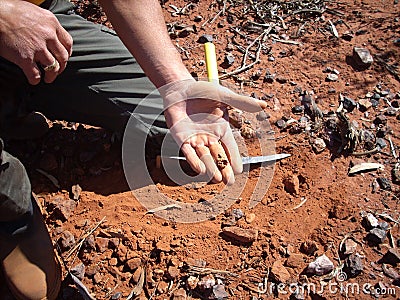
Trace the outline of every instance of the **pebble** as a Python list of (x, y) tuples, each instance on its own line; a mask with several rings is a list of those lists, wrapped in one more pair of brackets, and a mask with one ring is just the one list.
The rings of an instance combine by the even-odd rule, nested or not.
[(171, 280), (175, 280), (179, 276), (180, 272), (178, 268), (174, 266), (169, 266), (167, 270), (167, 274)]
[(307, 268), (307, 273), (313, 275), (318, 275), (320, 276), (325, 275), (329, 273), (334, 269), (334, 265), (328, 257), (324, 254), (320, 256), (319, 255), (316, 260), (310, 263)]
[(300, 251), (305, 254), (310, 256), (314, 254), (318, 249), (318, 248), (317, 244), (313, 241), (312, 240), (308, 240), (308, 241), (303, 242), (300, 247)]
[(343, 106), (347, 111), (348, 112), (352, 112), (357, 106), (357, 102), (352, 99), (348, 97), (344, 97), (343, 100)]
[(338, 75), (331, 73), (326, 76), (326, 80), (329, 81), (333, 82), (338, 80), (339, 79)]
[(281, 84), (284, 84), (288, 82), (288, 79), (280, 76), (276, 78), (276, 81)]
[(384, 256), (382, 258), (380, 262), (382, 263), (386, 263), (395, 266), (400, 263), (400, 252), (397, 250), (393, 248), (389, 248), (391, 249), (388, 249)]
[(344, 32), (342, 35), (342, 39), (346, 40), (347, 41), (351, 41), (354, 36), (354, 34), (352, 32), (348, 31)]
[(382, 177), (379, 177), (378, 176), (377, 181), (381, 189), (390, 191), (392, 189), (391, 187), (390, 180), (386, 178)]
[(369, 109), (372, 105), (371, 101), (368, 99), (361, 99), (358, 101), (360, 109), (363, 111), (365, 111)]
[(368, 49), (360, 47), (354, 47), (353, 50), (353, 57), (355, 62), (359, 67), (364, 68), (368, 68), (373, 62), (373, 58)]
[(320, 153), (324, 151), (326, 147), (326, 145), (325, 141), (321, 138), (315, 138), (312, 143), (311, 145), (313, 149), (316, 153)]
[(126, 265), (127, 268), (131, 271), (135, 271), (138, 267), (142, 265), (142, 262), (140, 258), (136, 257), (137, 258), (133, 258), (127, 261), (125, 265)]
[(364, 267), (362, 261), (361, 256), (357, 254), (351, 254), (350, 256), (346, 258), (344, 265), (344, 270), (347, 275), (351, 278), (353, 278), (357, 276), (363, 271)]
[(357, 243), (352, 239), (350, 238), (346, 240), (344, 244), (343, 254), (345, 255), (349, 255), (355, 252), (357, 248)]
[(76, 203), (75, 201), (70, 199), (66, 199), (62, 196), (57, 196), (52, 199), (49, 209), (53, 209), (53, 213), (55, 216), (63, 221), (67, 221), (71, 216), (76, 208)]
[(213, 286), (212, 291), (211, 299), (220, 300), (228, 299), (229, 298), (229, 294), (226, 292), (225, 287), (223, 284), (218, 284)]
[(283, 181), (285, 191), (293, 195), (298, 195), (299, 193), (299, 185), (300, 185), (298, 176), (294, 175), (293, 175), (285, 178)]
[(224, 61), (224, 63), (227, 67), (232, 66), (235, 61), (235, 58), (233, 54), (230, 53), (226, 55)]
[(225, 235), (241, 243), (249, 243), (253, 242), (257, 239), (258, 235), (258, 231), (255, 229), (244, 229), (236, 226), (232, 226), (230, 227), (225, 227), (221, 230)]
[(287, 259), (285, 263), (286, 266), (292, 268), (303, 268), (305, 264), (303, 255), (301, 254), (296, 253), (292, 253)]
[(62, 250), (64, 251), (70, 249), (75, 244), (75, 240), (74, 235), (70, 232), (66, 230), (64, 231), (63, 231), (59, 240), (59, 244)]
[(216, 285), (216, 281), (213, 275), (212, 274), (208, 274), (200, 279), (197, 284), (197, 287), (202, 290), (210, 290), (214, 286)]
[(383, 264), (382, 267), (383, 273), (387, 276), (392, 279), (400, 279), (400, 276), (398, 272), (393, 268), (385, 264)]
[(385, 116), (381, 114), (382, 115), (379, 115), (375, 118), (373, 122), (374, 122), (375, 125), (381, 125), (379, 124), (385, 125), (387, 124), (387, 120), (386, 116)]
[(281, 283), (285, 283), (289, 281), (291, 277), (290, 273), (288, 271), (283, 265), (283, 263), (279, 260), (278, 260), (273, 263), (273, 264), (270, 271), (271, 276), (273, 277), (275, 281)]
[(159, 294), (163, 294), (167, 292), (168, 290), (168, 286), (169, 286), (167, 282), (163, 281), (160, 281), (157, 286), (157, 289), (156, 289)]
[(304, 106), (300, 105), (295, 105), (297, 106), (292, 107), (292, 112), (295, 114), (302, 114), (304, 111)]
[(186, 284), (188, 288), (192, 290), (196, 288), (199, 281), (199, 279), (197, 277), (193, 276), (189, 276), (186, 281)]
[(391, 107), (390, 107), (385, 111), (385, 115), (390, 116), (396, 116), (397, 112), (397, 110), (395, 108)]
[(367, 213), (367, 214), (364, 218), (366, 227), (368, 230), (379, 226), (379, 222), (377, 218), (371, 213)]
[(102, 253), (104, 252), (108, 249), (109, 239), (101, 237), (96, 237), (95, 241), (96, 245), (96, 249), (100, 252)]
[(386, 141), (382, 138), (377, 138), (376, 141), (376, 146), (380, 148), (378, 149), (383, 149), (388, 146), (387, 145)]
[(132, 280), (134, 283), (138, 283), (140, 279), (141, 275), (143, 271), (142, 267), (140, 265), (135, 271), (132, 276)]
[(287, 125), (285, 120), (281, 119), (280, 119), (276, 121), (276, 125), (278, 128), (282, 130), (283, 129), (285, 129)]
[(200, 15), (198, 15), (194, 17), (194, 21), (197, 22), (201, 22), (203, 19), (204, 18)]
[(116, 292), (116, 293), (112, 295), (111, 300), (117, 300), (121, 298), (122, 297), (122, 293), (120, 292)]
[(80, 194), (81, 196), (82, 189), (79, 184), (78, 184), (71, 186), (72, 199), (78, 201), (80, 198)]
[(78, 264), (72, 268), (70, 270), (71, 273), (78, 278), (78, 279), (83, 280), (85, 273), (85, 265), (83, 263), (79, 263), (81, 264)]
[(240, 219), (244, 216), (244, 212), (240, 209), (237, 208), (233, 209), (231, 214), (234, 218), (238, 220), (239, 219)]
[(273, 83), (275, 78), (275, 74), (271, 74), (270, 71), (267, 70), (266, 75), (264, 77), (264, 82), (269, 83)]
[(246, 214), (246, 217), (245, 218), (247, 223), (250, 224), (255, 220), (256, 215), (253, 213), (249, 213), (251, 214)]
[(385, 240), (386, 236), (386, 231), (378, 228), (374, 228), (370, 230), (366, 238), (367, 238), (367, 240), (374, 244), (379, 244), (383, 242)]
[(172, 299), (175, 300), (186, 300), (187, 298), (187, 294), (185, 290), (186, 289), (180, 288), (176, 290), (172, 293)]

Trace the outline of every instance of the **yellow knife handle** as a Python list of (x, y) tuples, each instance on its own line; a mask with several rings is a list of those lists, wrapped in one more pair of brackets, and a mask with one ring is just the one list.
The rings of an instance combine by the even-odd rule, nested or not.
[(218, 74), (218, 69), (216, 56), (215, 45), (211, 42), (207, 42), (204, 44), (205, 52), (205, 57), (207, 73), (207, 77), (209, 82), (213, 82), (217, 84), (219, 83)]

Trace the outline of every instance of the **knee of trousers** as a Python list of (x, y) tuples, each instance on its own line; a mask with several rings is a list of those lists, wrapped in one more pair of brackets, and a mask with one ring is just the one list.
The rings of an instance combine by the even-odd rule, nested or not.
[(3, 143), (0, 139), (0, 153), (1, 151), (0, 161), (0, 222), (8, 222), (17, 220), (24, 216), (24, 215), (32, 213), (31, 192), (31, 185), (26, 171), (23, 165), (19, 160), (3, 150)]

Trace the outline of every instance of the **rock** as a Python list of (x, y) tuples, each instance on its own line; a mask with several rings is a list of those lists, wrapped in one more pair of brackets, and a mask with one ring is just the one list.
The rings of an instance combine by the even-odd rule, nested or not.
[(174, 266), (169, 266), (167, 270), (167, 274), (168, 276), (171, 280), (175, 280), (179, 276), (180, 272), (178, 268)]
[(193, 276), (189, 276), (186, 281), (186, 284), (188, 288), (192, 290), (196, 288), (199, 281), (199, 279), (197, 277)]
[(276, 126), (280, 129), (282, 130), (286, 128), (287, 126), (286, 121), (282, 120), (284, 119), (280, 119), (276, 121)]
[(367, 213), (363, 220), (364, 220), (365, 226), (367, 230), (369, 230), (371, 229), (379, 226), (379, 222), (377, 218), (371, 213)]
[(264, 80), (263, 81), (267, 83), (273, 83), (275, 78), (275, 74), (270, 73), (269, 69), (268, 71), (267, 69), (266, 74), (264, 77)]
[(81, 264), (76, 265), (72, 268), (70, 270), (71, 273), (78, 278), (78, 279), (83, 280), (83, 279), (85, 275), (85, 265), (83, 263), (79, 263)]
[(59, 242), (58, 240), (60, 246), (63, 251), (70, 249), (75, 244), (75, 240), (74, 235), (70, 232), (66, 230), (64, 231), (63, 231), (59, 240)]
[(390, 226), (389, 225), (387, 222), (383, 221), (384, 222), (379, 222), (378, 228), (382, 229), (383, 230), (388, 231)]
[(233, 54), (230, 53), (226, 55), (224, 61), (224, 65), (227, 67), (229, 67), (233, 65), (235, 61), (235, 58)]
[(72, 199), (76, 201), (78, 201), (80, 199), (80, 195), (82, 191), (82, 189), (79, 184), (78, 184), (71, 186)]
[(325, 141), (321, 138), (315, 138), (314, 140), (310, 140), (310, 141), (312, 144), (311, 145), (313, 149), (316, 153), (320, 153), (324, 151), (326, 147), (326, 145)]
[(215, 284), (216, 286), (216, 281), (213, 275), (212, 274), (208, 274), (200, 279), (197, 284), (198, 288), (204, 291), (207, 290), (211, 289)]
[(76, 203), (75, 201), (70, 199), (66, 199), (62, 196), (57, 196), (52, 199), (52, 201), (49, 206), (49, 209), (52, 209), (55, 216), (63, 221), (67, 221), (69, 218), (73, 213), (76, 208)]
[(235, 209), (237, 208), (233, 209), (231, 214), (234, 218), (238, 220), (242, 218), (244, 215), (243, 211), (240, 209)]
[(170, 242), (166, 240), (162, 239), (160, 240), (156, 243), (156, 249), (160, 251), (167, 252), (171, 251), (171, 249)]
[(379, 177), (378, 176), (377, 181), (381, 189), (390, 191), (391, 189), (391, 185), (389, 179), (383, 177)]
[(288, 271), (283, 265), (283, 263), (279, 260), (278, 260), (274, 262), (271, 268), (270, 274), (274, 279), (277, 282), (281, 283), (285, 283), (289, 281), (291, 277), (289, 272)]
[(366, 238), (367, 240), (373, 244), (379, 244), (383, 242), (385, 240), (386, 236), (386, 231), (378, 228), (374, 228), (370, 230)]
[(213, 40), (213, 36), (208, 34), (203, 34), (205, 35), (200, 36), (197, 42), (203, 44), (207, 43), (208, 42), (212, 42)]
[(376, 146), (380, 149), (385, 149), (383, 148), (387, 147), (387, 145), (386, 141), (382, 138), (377, 138), (376, 141)]
[(172, 293), (172, 299), (175, 300), (186, 300), (187, 298), (187, 294), (185, 290), (186, 289), (180, 288), (176, 290)]
[(246, 214), (246, 215), (245, 219), (248, 224), (251, 224), (254, 220), (256, 216), (254, 213), (249, 213), (251, 214)]
[(156, 289), (159, 294), (163, 294), (167, 292), (168, 290), (168, 283), (167, 283), (164, 281), (160, 281), (157, 286), (157, 289)]
[(132, 276), (132, 280), (135, 284), (139, 282), (141, 275), (143, 271), (143, 269), (140, 265), (134, 272)]
[(201, 22), (203, 19), (204, 18), (200, 15), (196, 15), (193, 20), (196, 22)]
[(229, 120), (230, 124), (236, 128), (241, 128), (243, 124), (244, 120), (242, 116), (243, 112), (239, 110), (235, 109), (231, 109), (228, 114), (229, 116)]
[(373, 123), (376, 125), (385, 125), (387, 124), (387, 120), (386, 116), (385, 116), (382, 114), (378, 115), (374, 120)]
[(358, 67), (362, 68), (364, 69), (369, 67), (373, 62), (373, 58), (368, 49), (360, 47), (354, 47), (353, 50), (353, 58)]
[(349, 31), (347, 31), (342, 34), (342, 39), (346, 40), (347, 41), (351, 41), (354, 36), (353, 32)]
[(313, 255), (318, 249), (318, 247), (316, 243), (313, 241), (309, 240), (304, 242), (303, 242), (300, 247), (300, 251), (305, 254), (309, 256)]
[(372, 105), (371, 101), (368, 99), (360, 99), (358, 102), (360, 109), (360, 110), (365, 111), (369, 109)]
[(295, 114), (302, 114), (304, 111), (304, 106), (300, 105), (295, 105), (297, 106), (292, 107), (292, 112)]
[(112, 266), (116, 266), (118, 263), (118, 259), (115, 257), (113, 257), (109, 259), (109, 265)]
[(218, 285), (214, 285), (212, 289), (212, 293), (210, 299), (221, 300), (227, 299), (229, 298), (229, 294), (225, 291), (225, 286), (222, 284), (216, 284)]
[(299, 185), (300, 185), (298, 176), (294, 175), (293, 175), (285, 178), (283, 181), (285, 191), (293, 195), (298, 195), (299, 193)]
[(108, 249), (108, 245), (109, 241), (107, 238), (98, 237), (97, 236), (95, 240), (96, 244), (96, 248), (99, 252), (103, 253), (104, 252)]
[(127, 261), (126, 264), (125, 264), (130, 271), (135, 271), (138, 267), (142, 265), (142, 262), (140, 258), (136, 257), (137, 258), (133, 258)]
[(93, 280), (95, 284), (97, 284), (101, 283), (102, 279), (102, 275), (100, 273), (96, 273), (95, 275), (94, 273)]
[(343, 106), (347, 111), (348, 112), (352, 112), (357, 106), (357, 102), (352, 99), (348, 97), (343, 97)]
[(359, 275), (363, 270), (363, 264), (360, 255), (352, 253), (349, 257), (347, 257), (344, 263), (344, 271), (348, 276), (349, 278), (353, 278)]
[(232, 226), (230, 227), (224, 227), (222, 230), (223, 234), (235, 240), (240, 243), (250, 243), (254, 242), (257, 238), (259, 232), (255, 229), (244, 229), (236, 226)]
[(327, 74), (326, 79), (326, 81), (332, 81), (330, 82), (337, 81), (339, 79), (338, 75), (330, 73), (331, 74)]
[(284, 78), (285, 77), (278, 76), (276, 79), (277, 82), (281, 84), (283, 84), (287, 83), (288, 79)]
[(349, 238), (348, 240), (347, 238), (343, 245), (343, 249), (341, 249), (344, 255), (348, 255), (352, 254), (356, 251), (357, 247), (357, 244), (353, 239)]
[(385, 111), (385, 115), (390, 116), (396, 116), (397, 112), (397, 110), (395, 109), (396, 108), (390, 107)]
[(270, 115), (264, 111), (259, 112), (256, 116), (257, 120), (260, 121), (264, 121), (269, 119), (270, 117)]
[(111, 300), (117, 300), (121, 298), (122, 297), (122, 293), (121, 292), (117, 292), (111, 296)]
[(389, 264), (395, 266), (400, 263), (400, 252), (397, 250), (393, 248), (390, 248), (381, 259), (380, 262), (380, 263), (384, 263)]
[(334, 269), (334, 265), (328, 257), (324, 254), (318, 257), (314, 261), (309, 264), (306, 270), (307, 273), (312, 275), (316, 275), (320, 276), (325, 275), (329, 273)]
[(288, 258), (285, 263), (285, 266), (292, 268), (304, 268), (304, 266), (305, 264), (303, 255), (295, 253), (292, 253)]
[(399, 274), (394, 268), (390, 267), (385, 264), (382, 265), (382, 270), (385, 275), (390, 278), (396, 280), (396, 279), (400, 279), (400, 275)]
[(392, 178), (393, 183), (398, 184), (400, 184), (400, 165), (398, 164), (394, 166), (391, 172)]

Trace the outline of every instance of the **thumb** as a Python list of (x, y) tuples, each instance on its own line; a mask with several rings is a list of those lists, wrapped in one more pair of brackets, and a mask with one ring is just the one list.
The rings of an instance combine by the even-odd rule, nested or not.
[(267, 102), (250, 97), (238, 94), (225, 87), (219, 86), (219, 95), (220, 101), (238, 109), (252, 113), (260, 111), (267, 107)]

